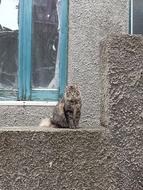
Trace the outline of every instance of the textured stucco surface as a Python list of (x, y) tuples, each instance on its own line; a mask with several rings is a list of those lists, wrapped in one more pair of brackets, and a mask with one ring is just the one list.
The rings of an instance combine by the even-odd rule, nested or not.
[(101, 123), (104, 127), (92, 129), (80, 129), (76, 130), (60, 129), (32, 128), (28, 127), (18, 128), (0, 128), (0, 189), (5, 190), (14, 190), (16, 189), (23, 190), (70, 190), (143, 190), (143, 101), (143, 36), (115, 35), (109, 37), (101, 43), (100, 65), (101, 67), (102, 91)]
[(102, 82), (102, 90), (104, 99), (103, 105), (107, 108), (106, 113), (103, 109), (103, 116), (105, 116), (105, 120), (101, 121), (106, 125), (114, 126), (121, 126), (119, 127), (125, 126), (129, 127), (133, 126), (137, 126), (143, 125), (143, 37), (140, 35), (115, 35), (109, 37), (102, 43), (101, 54), (101, 67), (103, 75), (102, 76), (103, 81)]
[(89, 127), (98, 126), (99, 122), (100, 110), (100, 74), (99, 67), (100, 63), (99, 58), (100, 50), (99, 46), (101, 40), (109, 34), (114, 33), (128, 33), (128, 0), (102, 0), (90, 1), (80, 0), (76, 1), (74, 0), (70, 0), (69, 3), (69, 65), (69, 82), (75, 82), (79, 84), (81, 88), (83, 103), (81, 126)]
[(102, 70), (104, 74), (103, 81), (103, 89), (101, 117), (101, 124), (109, 128), (112, 136), (112, 146), (116, 147), (115, 156), (115, 173), (117, 184), (118, 189), (131, 190), (139, 190), (143, 189), (143, 36), (116, 35), (108, 38), (102, 44), (101, 62)]
[(47, 117), (48, 118), (50, 117), (53, 110), (53, 107), (41, 106), (0, 106), (0, 127), (6, 126), (4, 127), (19, 126), (23, 126), (21, 127), (29, 126), (33, 126), (37, 127), (42, 119)]
[(27, 129), (24, 131), (17, 129), (13, 131), (9, 129), (0, 129), (0, 189), (3, 190), (96, 190), (106, 190), (112, 189), (113, 175), (114, 170), (112, 156), (113, 158), (113, 153), (109, 144), (110, 135), (108, 131), (102, 128), (99, 130), (59, 130), (53, 129), (49, 130), (37, 131), (33, 129)]
[[(81, 89), (83, 102), (82, 112), (81, 127), (89, 127), (98, 126), (99, 122), (100, 108), (100, 88), (99, 65), (99, 43), (107, 34), (112, 33), (128, 33), (128, 0), (99, 0), (93, 1), (77, 0), (70, 0), (69, 3), (69, 53), (68, 74), (69, 84), (74, 82), (80, 85)], [(38, 126), (40, 118), (45, 117), (51, 113), (52, 108), (31, 106), (27, 106), (24, 108), (20, 106), (0, 106), (0, 126), (16, 126)]]

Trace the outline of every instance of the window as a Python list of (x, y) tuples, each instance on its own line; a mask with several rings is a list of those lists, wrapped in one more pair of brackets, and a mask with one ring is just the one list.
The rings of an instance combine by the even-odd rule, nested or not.
[(143, 34), (143, 0), (130, 0), (130, 17), (129, 32), (132, 34)]
[(0, 7), (0, 100), (43, 100), (55, 101), (63, 94), (67, 79), (67, 35), (68, 31), (67, 27), (68, 23), (68, 1), (66, 0), (1, 0)]

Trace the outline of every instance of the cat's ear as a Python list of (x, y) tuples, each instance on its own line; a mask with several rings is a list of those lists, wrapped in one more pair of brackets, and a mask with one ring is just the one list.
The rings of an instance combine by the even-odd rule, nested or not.
[(68, 85), (67, 87), (66, 85), (66, 89), (65, 92), (70, 92), (74, 90), (72, 89), (76, 88), (72, 85)]
[(75, 87), (76, 91), (79, 91), (80, 93), (80, 88), (78, 84), (74, 84), (74, 89)]
[(79, 85), (78, 84), (76, 89), (78, 96), (80, 96), (81, 99), (81, 93)]
[(67, 85), (65, 89), (67, 91), (71, 86), (72, 85)]
[(64, 93), (65, 91), (65, 94), (68, 90), (68, 85), (67, 87), (66, 85)]
[(80, 91), (79, 85), (75, 84), (77, 85), (75, 85), (77, 90)]

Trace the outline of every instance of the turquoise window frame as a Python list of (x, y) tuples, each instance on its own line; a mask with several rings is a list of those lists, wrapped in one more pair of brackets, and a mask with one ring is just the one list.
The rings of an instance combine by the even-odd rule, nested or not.
[(128, 30), (129, 34), (133, 34), (133, 0), (129, 0), (129, 28), (128, 26), (129, 29)]
[(31, 70), (32, 66), (31, 64), (32, 32), (32, 0), (21, 0), (20, 3), (20, 17), (19, 38), (19, 63), (18, 80), (18, 100), (37, 100), (56, 101), (61, 97), (63, 96), (64, 91), (67, 81), (67, 73), (68, 51), (68, 0), (61, 0), (61, 8), (60, 21), (61, 23), (59, 37), (59, 49), (60, 53), (59, 64), (59, 89), (47, 90), (46, 89), (40, 90), (36, 90), (32, 89), (31, 84)]
[(31, 98), (31, 66), (32, 68), (31, 61), (31, 57), (32, 39), (32, 0), (20, 0), (19, 5), (19, 39), (18, 64), (19, 65), (18, 72), (18, 100), (30, 100)]
[[(17, 100), (22, 101), (38, 101), (56, 101), (63, 96), (64, 90), (67, 83), (68, 57), (68, 0), (61, 0), (60, 20), (61, 26), (60, 24), (59, 41), (59, 49), (60, 53), (59, 62), (59, 89), (55, 89), (51, 90), (45, 89), (40, 90), (36, 89), (36, 90), (32, 89), (31, 80), (31, 74), (32, 66), (31, 62), (32, 36), (32, 0), (20, 0), (19, 5), (19, 37), (18, 58), (18, 85)], [(8, 97), (5, 97), (4, 100), (16, 100), (16, 97), (12, 96)]]
[[(132, 34), (130, 35), (134, 34), (138, 35), (139, 33), (139, 35), (143, 34), (143, 31), (141, 31), (137, 32), (136, 29), (136, 22), (138, 22), (136, 19), (136, 13), (134, 12), (135, 10), (136, 5), (137, 1), (135, 0), (129, 0), (129, 34)], [(141, 13), (142, 15), (143, 17), (143, 12)], [(140, 13), (140, 10), (137, 11)], [(141, 29), (143, 26), (140, 26)], [(143, 1), (140, 2), (143, 3)], [(141, 9), (142, 11), (142, 8)]]

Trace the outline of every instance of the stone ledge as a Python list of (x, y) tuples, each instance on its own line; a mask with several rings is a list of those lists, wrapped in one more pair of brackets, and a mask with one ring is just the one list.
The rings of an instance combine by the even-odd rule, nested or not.
[(113, 153), (110, 149), (109, 131), (103, 128), (95, 129), (80, 129), (76, 130), (62, 129), (39, 129), (35, 127), (23, 128), (18, 127), (14, 128), (0, 128), (0, 160), (1, 158), (0, 167), (0, 189), (5, 190), (13, 190), (11, 189), (26, 190), (63, 190), (65, 189), (70, 190), (97, 189), (109, 189), (111, 186), (113, 181), (113, 170), (112, 168), (113, 164), (112, 155)]
[(27, 131), (32, 132), (57, 132), (61, 133), (68, 132), (74, 133), (75, 132), (108, 132), (110, 131), (106, 128), (102, 127), (84, 128), (81, 127), (77, 129), (59, 128), (54, 128), (50, 127), (52, 128), (33, 126), (22, 126), (24, 127), (18, 126), (14, 126), (10, 127), (0, 127), (0, 133), (3, 132), (23, 132)]

